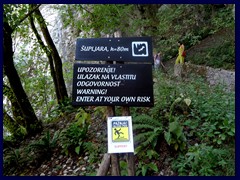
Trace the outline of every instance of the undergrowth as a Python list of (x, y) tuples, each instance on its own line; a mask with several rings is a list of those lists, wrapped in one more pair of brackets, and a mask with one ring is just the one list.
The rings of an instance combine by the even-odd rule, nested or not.
[[(141, 108), (133, 108), (133, 127), (135, 135), (135, 150), (136, 156), (140, 158), (140, 163), (145, 162), (148, 164), (149, 160), (145, 152), (145, 156), (141, 153), (150, 150), (156, 151), (157, 142), (166, 141), (172, 151), (177, 156), (170, 157), (172, 169), (179, 175), (198, 175), (202, 176), (213, 175), (235, 175), (235, 168), (234, 164), (235, 160), (234, 152), (235, 136), (235, 92), (225, 92), (222, 85), (218, 85), (214, 87), (210, 87), (203, 78), (191, 74), (189, 79), (183, 79), (179, 81), (171, 76), (155, 71), (154, 76), (155, 80), (154, 89), (155, 106), (146, 111), (141, 116), (139, 113)], [(151, 159), (156, 165), (159, 159)]]

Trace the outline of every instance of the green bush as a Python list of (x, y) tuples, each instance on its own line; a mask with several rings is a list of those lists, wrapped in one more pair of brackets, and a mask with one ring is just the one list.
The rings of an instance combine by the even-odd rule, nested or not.
[(235, 45), (233, 40), (224, 40), (224, 41), (217, 44), (213, 47), (208, 48), (201, 52), (196, 52), (191, 58), (191, 63), (201, 65), (206, 65), (215, 68), (231, 69), (235, 69)]
[(146, 163), (140, 162), (137, 167), (136, 175), (139, 176), (139, 175), (144, 176), (148, 175), (147, 173), (153, 172), (157, 172), (159, 171), (157, 166), (154, 162)]
[(178, 175), (183, 176), (189, 175), (192, 176), (230, 176), (235, 175), (234, 160), (233, 162), (234, 156), (234, 151), (231, 149), (221, 149), (213, 148), (212, 146), (208, 146), (205, 144), (199, 144), (201, 145), (196, 144), (196, 145), (189, 148), (188, 152), (184, 155), (179, 155), (177, 159), (173, 161), (173, 169), (178, 172)]
[(30, 151), (34, 151), (36, 156), (40, 156), (43, 159), (50, 159), (52, 154), (53, 154), (54, 150), (57, 146), (57, 142), (59, 137), (59, 131), (56, 131), (53, 136), (52, 138), (49, 131), (49, 129), (42, 138), (38, 141), (34, 142), (29, 145), (29, 149)]
[(83, 152), (83, 148), (84, 140), (86, 139), (88, 130), (90, 125), (90, 115), (81, 108), (79, 108), (75, 118), (76, 122), (74, 122), (67, 128), (63, 130), (60, 134), (59, 140), (60, 142), (60, 146), (62, 147), (63, 151), (66, 154), (72, 153), (81, 154), (79, 153)]
[(150, 116), (146, 115), (140, 115), (136, 117), (135, 117), (133, 121), (133, 129), (135, 133), (136, 131), (136, 137), (135, 135), (134, 140), (137, 146), (138, 146), (136, 149), (136, 153), (137, 153), (141, 150), (146, 148), (147, 147), (153, 149), (154, 149), (157, 143), (158, 139), (161, 134), (163, 134), (162, 124), (160, 120), (155, 119)]
[[(156, 43), (155, 46), (162, 52), (164, 60), (169, 60), (175, 57), (178, 52), (177, 41), (182, 40), (187, 50), (200, 42), (205, 38), (211, 35), (216, 34), (224, 31), (222, 30), (234, 29), (235, 22), (232, 10), (234, 5), (224, 5), (217, 7), (217, 5), (203, 4), (194, 5), (190, 4), (174, 5), (168, 4), (170, 5), (163, 5), (158, 11), (157, 16), (160, 23), (158, 25), (158, 34), (154, 38)], [(206, 48), (202, 49), (198, 53), (195, 49), (195, 54), (187, 57), (192, 63), (196, 64), (201, 65), (201, 64), (216, 68), (233, 69), (235, 68), (235, 43), (234, 30), (233, 30), (231, 34), (228, 33), (223, 35), (218, 39), (225, 41), (219, 43), (214, 41), (215, 43), (210, 42), (210, 43), (206, 45)]]
[[(155, 106), (147, 110), (142, 108), (134, 109), (133, 126), (137, 129), (134, 141), (138, 142), (138, 135), (140, 140), (140, 145), (142, 141), (150, 142), (149, 144), (141, 147), (137, 146), (137, 156), (142, 164), (139, 165), (138, 172), (140, 176), (142, 166), (149, 163), (150, 158), (145, 155), (148, 150), (154, 150), (156, 139), (160, 137), (165, 131), (165, 141), (176, 150), (177, 160), (171, 160), (171, 164), (175, 171), (180, 175), (234, 175), (234, 164), (235, 158), (234, 153), (235, 131), (235, 92), (225, 92), (223, 85), (210, 87), (205, 80), (201, 77), (193, 74), (189, 74), (189, 78), (181, 81), (177, 81), (172, 77), (159, 72), (154, 72), (154, 90)], [(150, 124), (151, 121), (157, 122), (159, 125)], [(161, 131), (154, 131), (154, 129), (161, 128)], [(140, 112), (145, 115), (136, 116)], [(213, 162), (212, 166), (207, 163), (208, 159), (210, 163)], [(156, 136), (151, 140), (152, 135)], [(196, 169), (199, 165), (199, 171)], [(181, 151), (179, 150), (182, 144)], [(195, 143), (199, 145), (194, 146)], [(228, 155), (225, 153), (229, 151)]]
[(28, 163), (29, 159), (30, 159), (28, 154), (26, 150), (25, 149), (21, 149), (5, 148), (3, 152), (3, 174), (5, 175), (9, 175), (13, 174), (18, 170), (20, 170), (24, 168)]

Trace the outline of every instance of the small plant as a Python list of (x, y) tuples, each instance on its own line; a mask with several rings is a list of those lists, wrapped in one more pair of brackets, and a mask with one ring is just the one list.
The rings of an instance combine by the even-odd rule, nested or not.
[(136, 133), (137, 134), (134, 138), (135, 141), (137, 145), (137, 149), (136, 147), (135, 152), (139, 160), (139, 162), (137, 166), (136, 175), (141, 175), (146, 177), (147, 173), (155, 172), (159, 171), (157, 165), (153, 162), (148, 162), (153, 160), (158, 159), (159, 156), (157, 152), (154, 150), (157, 144), (159, 137), (163, 134), (162, 123), (148, 115), (144, 114), (146, 115), (141, 115), (134, 118), (133, 123), (133, 129)]
[(133, 129), (136, 133), (137, 134), (134, 139), (138, 146), (136, 149), (136, 153), (137, 152), (149, 146), (153, 149), (154, 149), (157, 143), (157, 141), (159, 137), (163, 132), (162, 127), (162, 123), (148, 115), (139, 115), (141, 116), (137, 116), (133, 121)]
[(95, 144), (91, 142), (84, 142), (83, 147), (84, 152), (88, 152), (89, 156), (89, 163), (94, 163), (99, 161), (99, 154), (103, 153), (105, 152), (102, 147), (98, 147), (101, 146), (103, 145), (101, 145)]
[(137, 167), (136, 175), (140, 175), (144, 176), (148, 173), (146, 172), (158, 172), (158, 168), (154, 161), (158, 161), (159, 157), (159, 155), (155, 150), (151, 149), (147, 149), (144, 151), (139, 151), (137, 152), (137, 156), (139, 160)]
[(78, 154), (79, 154), (83, 143), (83, 139), (87, 138), (86, 137), (86, 131), (85, 129), (81, 129), (78, 125), (74, 123), (75, 124), (71, 124), (67, 129), (65, 129), (61, 132), (59, 140), (60, 140), (60, 144), (62, 148), (66, 155), (70, 154), (68, 153), (70, 152), (72, 153), (73, 151)]
[(127, 166), (127, 162), (122, 160), (119, 162), (121, 172), (121, 176), (128, 176)]
[(63, 152), (65, 152), (65, 154), (69, 154), (69, 152), (73, 153), (74, 151), (76, 154), (80, 154), (80, 152), (83, 152), (83, 146), (84, 140), (87, 136), (87, 132), (89, 128), (91, 119), (90, 115), (81, 108), (79, 108), (75, 118), (76, 122), (72, 123), (68, 128), (63, 130), (60, 135), (60, 144), (63, 149)]
[(107, 113), (106, 115), (107, 110), (106, 112), (106, 107), (98, 106), (96, 107), (94, 107), (94, 114), (97, 118), (98, 117), (102, 119), (106, 119)]
[(204, 122), (202, 126), (203, 127), (202, 130), (203, 131), (202, 136), (208, 137), (207, 138), (207, 139), (212, 141), (213, 144), (220, 145), (227, 143), (234, 139), (235, 135), (235, 129), (234, 122), (230, 119), (226, 119), (221, 122), (210, 123), (208, 122)]
[(3, 173), (4, 175), (8, 175), (13, 173), (18, 170), (19, 170), (24, 167), (27, 163), (29, 159), (29, 157), (25, 150), (9, 148), (7, 148), (3, 150), (3, 167), (4, 171)]
[(183, 128), (178, 121), (178, 117), (174, 117), (172, 114), (174, 110), (175, 107), (179, 104), (180, 104), (181, 110), (186, 111), (186, 108), (190, 107), (191, 101), (189, 98), (185, 98), (183, 94), (180, 94), (180, 98), (179, 96), (172, 104), (170, 108), (169, 122), (169, 126), (168, 131), (164, 133), (165, 139), (170, 146), (173, 146), (176, 151), (179, 149), (181, 151), (183, 151), (186, 147), (186, 138), (183, 131)]
[(137, 152), (137, 155), (139, 159), (146, 160), (146, 159), (150, 160), (154, 160), (159, 158), (159, 154), (154, 150), (152, 149), (148, 149), (145, 151), (141, 151)]
[(59, 131), (56, 131), (53, 136), (52, 139), (49, 131), (47, 131), (43, 137), (39, 141), (31, 143), (29, 146), (29, 149), (34, 151), (40, 155), (40, 156), (45, 158), (48, 159), (50, 158), (54, 150), (57, 145), (57, 143), (59, 136)]
[(197, 176), (226, 175), (234, 175), (234, 161), (231, 160), (234, 159), (230, 156), (234, 156), (234, 151), (230, 150), (231, 151), (224, 149), (216, 149), (211, 146), (209, 146), (205, 144), (200, 144), (202, 145), (195, 144), (195, 146), (190, 147), (188, 151), (185, 156), (181, 155), (175, 160), (173, 162), (173, 169), (178, 171), (179, 175), (183, 175), (184, 176), (186, 175)]
[[(72, 113), (74, 111), (74, 107), (71, 104), (71, 100), (69, 98), (65, 98), (61, 103), (56, 105), (51, 111), (50, 116), (44, 121), (49, 122), (51, 122), (55, 120), (55, 122), (58, 118), (59, 117), (63, 116), (68, 113)], [(53, 101), (50, 101), (51, 106), (54, 106), (54, 103), (57, 103)]]
[(191, 104), (191, 99), (187, 97), (185, 97), (187, 96), (181, 93), (179, 97), (176, 98), (170, 107), (170, 111), (169, 120), (171, 123), (173, 120), (173, 113), (177, 110), (175, 109), (182, 110), (180, 111), (184, 114), (185, 112), (186, 114), (189, 109)]
[(166, 142), (171, 146), (173, 146), (176, 151), (178, 150), (183, 151), (186, 147), (186, 138), (183, 131), (183, 127), (179, 124), (180, 123), (176, 121), (169, 123), (169, 130), (164, 134)]
[(145, 164), (147, 163), (139, 162), (138, 166), (137, 167), (136, 175), (139, 176), (139, 175), (146, 176), (148, 172), (152, 171), (154, 172), (158, 172), (158, 168), (156, 164), (152, 162)]

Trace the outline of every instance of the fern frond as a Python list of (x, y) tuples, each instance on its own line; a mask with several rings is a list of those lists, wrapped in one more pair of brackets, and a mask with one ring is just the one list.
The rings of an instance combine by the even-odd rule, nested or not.
[(133, 125), (133, 130), (137, 130), (146, 129), (154, 130), (156, 127), (148, 124), (137, 124)]
[(158, 120), (146, 114), (142, 114), (144, 115), (137, 116), (137, 117), (133, 119), (133, 130), (137, 130), (137, 134), (134, 139), (137, 144), (138, 144), (140, 149), (143, 149), (150, 145), (155, 148), (157, 140), (160, 134), (163, 133), (163, 127), (162, 123)]
[(146, 132), (140, 133), (135, 136), (135, 139), (134, 137), (135, 142), (140, 143), (144, 141), (146, 141), (147, 137), (151, 136), (154, 132), (152, 131), (148, 131)]
[(150, 136), (148, 136), (146, 140), (142, 143), (142, 146), (145, 147), (153, 143), (156, 139), (158, 135), (159, 134), (153, 133), (151, 133)]
[(144, 115), (137, 116), (135, 119), (134, 117), (133, 124), (146, 124), (151, 125), (156, 127), (157, 126), (162, 126), (162, 124), (159, 120), (155, 119), (148, 115), (144, 114)]

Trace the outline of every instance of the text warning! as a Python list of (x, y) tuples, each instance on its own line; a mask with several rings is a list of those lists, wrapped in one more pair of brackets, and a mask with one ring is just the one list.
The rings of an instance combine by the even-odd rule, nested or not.
[[(73, 105), (94, 105), (103, 106), (107, 105), (122, 106), (153, 106), (153, 82), (148, 80), (152, 78), (152, 70), (151, 64), (110, 64), (112, 65), (104, 64), (74, 64), (73, 83), (73, 91), (72, 95), (73, 101)], [(145, 53), (147, 51), (141, 50)]]

